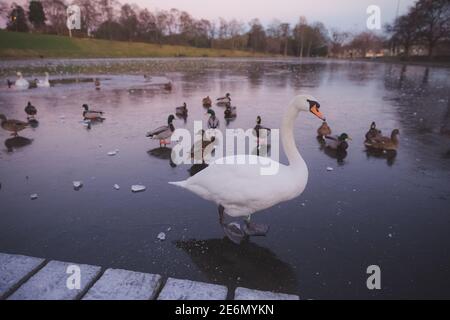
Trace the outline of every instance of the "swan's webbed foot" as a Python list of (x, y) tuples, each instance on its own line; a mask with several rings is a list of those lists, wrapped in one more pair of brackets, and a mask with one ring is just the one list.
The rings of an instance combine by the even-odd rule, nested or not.
[(236, 223), (238, 222), (233, 222), (226, 224), (225, 221), (225, 208), (221, 205), (219, 205), (218, 208), (219, 218), (219, 222), (225, 234), (232, 242), (236, 244), (240, 244), (247, 236), (243, 230), (242, 224)]
[(245, 232), (243, 230), (242, 225), (236, 222), (232, 222), (228, 224), (222, 224), (223, 229), (226, 236), (234, 243), (239, 245), (247, 236)]
[(248, 236), (266, 236), (269, 230), (269, 226), (268, 225), (252, 223), (250, 222), (246, 222), (243, 226), (243, 232)]

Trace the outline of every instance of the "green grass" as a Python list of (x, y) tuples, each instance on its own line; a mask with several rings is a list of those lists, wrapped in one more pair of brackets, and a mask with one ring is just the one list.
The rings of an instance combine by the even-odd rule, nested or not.
[(0, 57), (5, 59), (9, 58), (22, 59), (43, 57), (48, 58), (129, 58), (138, 57), (249, 57), (262, 56), (262, 54), (256, 55), (249, 52), (231, 50), (198, 48), (183, 46), (161, 45), (144, 43), (112, 41), (92, 39), (72, 38), (61, 36), (12, 32), (0, 30)]

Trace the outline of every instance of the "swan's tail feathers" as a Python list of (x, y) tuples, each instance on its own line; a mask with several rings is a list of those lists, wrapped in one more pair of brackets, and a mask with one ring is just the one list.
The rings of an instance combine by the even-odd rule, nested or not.
[(169, 182), (169, 184), (184, 188), (186, 188), (187, 184), (187, 180), (183, 181), (173, 182)]

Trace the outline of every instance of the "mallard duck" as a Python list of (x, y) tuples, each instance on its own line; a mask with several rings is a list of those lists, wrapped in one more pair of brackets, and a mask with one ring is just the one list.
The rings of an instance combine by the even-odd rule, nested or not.
[(23, 78), (23, 76), (21, 72), (17, 72), (17, 76), (18, 78), (15, 82), (15, 87), (18, 89), (28, 89), (30, 85), (28, 81), (27, 80)]
[(99, 79), (94, 79), (94, 83), (95, 87), (96, 90), (100, 90), (101, 88), (101, 83)]
[(42, 88), (46, 88), (50, 87), (49, 77), (49, 73), (47, 72), (45, 72), (45, 79), (43, 80), (39, 80), (36, 82), (36, 86)]
[(325, 146), (333, 150), (340, 151), (346, 151), (348, 148), (348, 140), (352, 140), (351, 139), (346, 133), (342, 133), (341, 135), (337, 136), (325, 136)]
[(317, 129), (318, 137), (323, 138), (332, 134), (332, 130), (331, 129), (326, 121), (323, 121), (322, 125)]
[(208, 96), (205, 98), (203, 98), (202, 103), (204, 107), (210, 107), (212, 106), (212, 102), (210, 97)]
[(201, 140), (195, 142), (191, 149), (191, 158), (195, 161), (199, 161), (204, 162), (204, 158), (205, 154), (204, 153), (206, 148), (210, 145), (215, 142), (215, 137), (211, 137), (209, 141), (205, 136), (205, 130), (202, 130), (198, 133), (201, 134)]
[[(261, 236), (267, 234), (268, 226), (250, 222), (250, 217), (257, 212), (274, 206), (282, 202), (294, 199), (301, 195), (305, 189), (308, 181), (308, 170), (307, 165), (298, 150), (294, 138), (294, 124), (299, 113), (312, 114), (323, 120), (323, 116), (318, 107), (319, 105), (312, 96), (296, 96), (289, 105), (282, 120), (281, 133), (281, 140), (290, 165), (284, 165), (269, 158), (264, 158), (252, 155), (236, 155), (216, 160), (205, 169), (185, 181), (169, 182), (171, 184), (186, 189), (202, 198), (213, 202), (218, 206), (219, 222), (225, 233), (232, 241), (239, 243), (248, 236)], [(225, 214), (232, 217), (246, 217), (245, 225), (234, 222), (227, 224), (225, 220)]]
[(87, 104), (83, 104), (84, 111), (83, 112), (83, 116), (85, 120), (92, 120), (96, 121), (97, 120), (101, 121), (105, 120), (103, 117), (104, 112), (100, 111), (89, 110), (89, 106)]
[(382, 136), (381, 130), (379, 130), (376, 128), (376, 124), (377, 123), (373, 122), (372, 123), (369, 130), (366, 134), (365, 136), (366, 140), (366, 142), (368, 142), (374, 139), (379, 138)]
[(228, 119), (233, 118), (235, 118), (237, 115), (236, 111), (236, 107), (232, 107), (229, 105), (228, 105), (225, 110), (224, 113), (224, 117)]
[(217, 105), (220, 106), (229, 106), (231, 103), (231, 96), (228, 92), (224, 97), (217, 98)]
[(28, 103), (24, 110), (27, 115), (27, 119), (30, 120), (30, 119), (34, 119), (37, 113), (37, 108), (30, 103), (32, 102), (28, 102)]
[(182, 106), (178, 107), (176, 107), (176, 114), (179, 115), (187, 115), (188, 111), (187, 106), (188, 105), (184, 102)]
[(394, 129), (391, 134), (391, 137), (380, 136), (372, 139), (371, 141), (366, 141), (365, 143), (366, 147), (379, 150), (392, 151), (398, 150), (397, 149), (399, 144), (398, 134), (399, 136), (400, 133), (398, 129)]
[(171, 91), (172, 89), (172, 84), (173, 83), (169, 82), (165, 84), (164, 85), (164, 89), (168, 91)]
[(210, 114), (210, 116), (207, 123), (209, 129), (216, 129), (218, 128), (220, 124), (219, 120), (216, 116), (214, 110), (210, 109), (208, 109), (207, 114)]
[(173, 124), (173, 120), (175, 119), (174, 115), (170, 115), (168, 118), (168, 125), (164, 126), (162, 126), (149, 132), (148, 132), (146, 136), (152, 138), (150, 139), (159, 140), (160, 146), (170, 144), (170, 140), (168, 141), (167, 141), (172, 135), (175, 130), (175, 128)]
[(19, 132), (23, 130), (28, 127), (29, 123), (18, 120), (12, 119), (8, 120), (5, 115), (1, 114), (0, 113), (1, 126), (4, 130), (12, 132), (11, 136), (17, 137)]

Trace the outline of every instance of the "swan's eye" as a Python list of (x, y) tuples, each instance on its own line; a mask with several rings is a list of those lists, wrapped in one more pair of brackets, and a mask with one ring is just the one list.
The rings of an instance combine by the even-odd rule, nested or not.
[(318, 110), (320, 107), (320, 105), (317, 101), (307, 100), (310, 106), (310, 110), (311, 109), (314, 107), (316, 107)]

